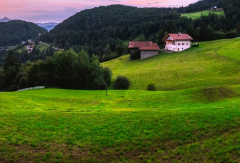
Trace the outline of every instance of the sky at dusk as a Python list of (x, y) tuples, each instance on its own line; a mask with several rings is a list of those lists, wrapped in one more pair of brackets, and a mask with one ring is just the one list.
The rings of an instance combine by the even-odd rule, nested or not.
[(18, 19), (38, 23), (51, 22), (55, 22), (59, 23), (78, 12), (84, 9), (89, 9), (94, 7), (111, 5), (112, 4), (119, 4), (140, 7), (172, 7), (185, 6), (189, 4), (198, 1), (196, 0), (0, 0), (0, 18), (7, 17), (11, 19)]

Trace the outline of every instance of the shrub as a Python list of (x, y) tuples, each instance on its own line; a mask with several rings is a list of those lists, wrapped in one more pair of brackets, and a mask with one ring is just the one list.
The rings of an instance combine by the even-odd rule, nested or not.
[(147, 90), (150, 91), (156, 91), (156, 87), (155, 84), (151, 83), (147, 85)]
[(9, 91), (17, 91), (18, 89), (19, 88), (15, 85), (13, 85), (9, 87)]
[(128, 78), (124, 76), (118, 76), (114, 82), (113, 85), (113, 89), (120, 90), (124, 90), (129, 88), (131, 84)]
[(191, 47), (199, 47), (199, 44), (192, 44)]

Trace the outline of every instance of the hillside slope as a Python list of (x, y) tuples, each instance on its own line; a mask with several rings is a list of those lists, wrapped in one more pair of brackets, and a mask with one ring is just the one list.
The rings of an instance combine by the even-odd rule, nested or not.
[(33, 23), (17, 20), (12, 20), (14, 21), (4, 22), (0, 23), (0, 46), (5, 46), (16, 45), (21, 43), (21, 41), (25, 41), (28, 39), (32, 39), (39, 36), (39, 33), (46, 33), (47, 31), (48, 30), (44, 29)]
[(152, 58), (141, 60), (129, 61), (129, 55), (123, 56), (114, 60), (103, 63), (102, 62), (102, 66), (111, 68), (113, 72), (115, 78), (119, 75), (124, 75), (128, 77), (132, 83), (131, 89), (146, 89), (148, 83), (153, 83), (156, 85), (158, 90), (176, 90), (188, 88), (199, 87), (203, 87), (221, 85), (240, 84), (240, 52), (238, 48), (240, 44), (240, 39), (232, 39), (230, 40), (222, 40), (207, 42), (202, 42), (199, 48), (192, 48), (188, 50), (178, 53), (165, 54), (161, 53), (161, 55)]
[(0, 158), (2, 162), (43, 162), (82, 162), (116, 162), (223, 162), (239, 162), (239, 155), (240, 145), (238, 144), (240, 135), (239, 127), (240, 115), (239, 109), (240, 105), (239, 94), (240, 96), (240, 85), (228, 87), (203, 90), (198, 88), (179, 91), (161, 92), (137, 91), (133, 90), (125, 91), (110, 91), (107, 97), (104, 91), (86, 91), (51, 89), (6, 93), (0, 93), (0, 138), (0, 143), (1, 147)]
[(225, 16), (225, 15), (224, 11), (212, 11), (206, 10), (204, 11), (189, 13), (181, 14), (182, 17), (185, 17), (195, 19), (201, 18), (201, 16), (208, 16), (210, 12), (212, 14), (213, 13), (220, 16)]

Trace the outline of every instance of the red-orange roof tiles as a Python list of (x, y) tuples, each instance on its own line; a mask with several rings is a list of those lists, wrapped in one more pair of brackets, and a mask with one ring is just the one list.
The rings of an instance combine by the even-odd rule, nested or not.
[(163, 38), (166, 39), (170, 36), (173, 40), (193, 40), (193, 39), (190, 35), (186, 34), (182, 34), (181, 33), (177, 34), (169, 34), (165, 37)]
[(155, 51), (159, 51), (160, 49), (157, 43), (153, 43), (150, 41), (146, 42), (140, 41), (130, 41), (129, 44), (129, 48), (139, 48), (139, 50), (148, 51), (154, 50)]

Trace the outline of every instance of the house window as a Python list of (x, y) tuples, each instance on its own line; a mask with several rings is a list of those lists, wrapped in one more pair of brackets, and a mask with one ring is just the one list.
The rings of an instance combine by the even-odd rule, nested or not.
[(178, 45), (181, 45), (179, 42)]
[(182, 45), (185, 45), (183, 42)]
[(188, 43), (185, 44), (188, 45)]

